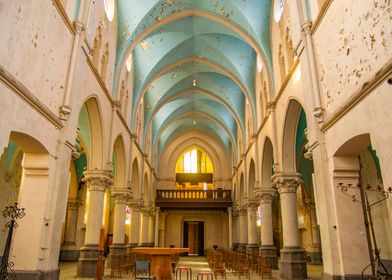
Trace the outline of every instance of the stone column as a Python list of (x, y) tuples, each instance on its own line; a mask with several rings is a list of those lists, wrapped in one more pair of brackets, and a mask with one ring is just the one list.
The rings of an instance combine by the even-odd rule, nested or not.
[(247, 218), (247, 211), (245, 207), (240, 207), (239, 210), (239, 244), (238, 249), (241, 251), (246, 251), (247, 242), (248, 232), (247, 234), (248, 229)]
[(258, 250), (257, 237), (257, 224), (256, 219), (257, 221), (256, 213), (258, 204), (253, 200), (248, 200), (246, 204), (247, 210), (247, 222), (248, 234), (247, 251), (249, 252), (256, 251)]
[(149, 217), (149, 209), (147, 208), (145, 208), (141, 210), (141, 224), (140, 228), (141, 228), (139, 240), (139, 246), (145, 247), (148, 246), (148, 235)]
[(159, 219), (160, 211), (160, 207), (156, 207), (155, 210), (155, 219), (154, 242), (154, 247), (159, 247)]
[(125, 227), (126, 211), (126, 207), (131, 197), (131, 193), (129, 189), (113, 189), (111, 195), (114, 200), (114, 213), (113, 236), (113, 242), (110, 248), (108, 259), (108, 267), (117, 266), (120, 262), (120, 256), (126, 252), (126, 246), (124, 242), (125, 240)]
[(281, 210), (283, 234), (283, 242), (284, 246), (281, 250), (281, 277), (285, 279), (307, 279), (307, 270), (304, 251), (299, 245), (298, 225), (297, 208), (297, 201), (296, 190), (300, 183), (300, 179), (301, 175), (297, 173), (277, 173), (272, 176), (273, 186), (277, 189), (280, 196), (281, 204)]
[(64, 243), (62, 244), (62, 248), (60, 252), (60, 261), (77, 261), (79, 257), (79, 248), (76, 247), (76, 234), (77, 226), (78, 210), (81, 203), (81, 201), (74, 199), (68, 201), (67, 207), (67, 211), (65, 227), (65, 232)]
[(272, 199), (276, 192), (275, 190), (271, 189), (267, 189), (259, 188), (254, 191), (256, 196), (260, 203), (261, 213), (261, 231), (260, 236), (261, 242), (261, 246), (259, 249), (259, 254), (270, 259), (270, 264), (273, 269), (278, 269), (278, 262), (277, 251), (274, 245), (273, 240), (273, 234), (272, 211)]
[(131, 220), (129, 236), (129, 241), (128, 248), (129, 250), (134, 247), (137, 247), (139, 243), (140, 233), (141, 224), (140, 213), (142, 205), (140, 201), (134, 200), (130, 202), (131, 214)]
[(312, 244), (310, 250), (311, 263), (314, 264), (322, 264), (322, 260), (321, 243), (320, 233), (316, 215), (315, 203), (311, 200), (307, 200), (306, 203), (307, 208), (310, 210), (310, 216), (311, 236)]
[(228, 212), (228, 218), (229, 234), (229, 248), (233, 248), (233, 222), (232, 218), (233, 220), (232, 213), (232, 207), (229, 207), (227, 208)]
[(234, 249), (238, 248), (239, 244), (240, 229), (239, 220), (239, 213), (238, 208), (235, 207), (233, 210), (232, 216), (233, 218), (233, 245), (232, 249)]
[(98, 260), (100, 235), (102, 224), (104, 200), (105, 191), (112, 183), (112, 174), (106, 171), (84, 171), (84, 181), (89, 192), (89, 211), (87, 214), (87, 221), (85, 239), (85, 244), (80, 250), (80, 256), (78, 261), (77, 272), (77, 277), (94, 277), (96, 272), (97, 260)]
[(150, 211), (149, 213), (148, 220), (148, 246), (153, 247), (154, 247), (154, 243), (155, 221), (155, 215), (154, 211)]

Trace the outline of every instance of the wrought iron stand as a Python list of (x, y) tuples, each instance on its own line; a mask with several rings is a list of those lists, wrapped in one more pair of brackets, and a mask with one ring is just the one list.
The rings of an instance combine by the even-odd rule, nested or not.
[[(362, 207), (367, 236), (369, 250), (370, 264), (363, 269), (362, 274), (362, 278), (365, 271), (371, 266), (372, 272), (372, 276), (376, 279), (389, 279), (390, 277), (388, 271), (384, 265), (381, 261), (380, 254), (380, 248), (378, 248), (375, 234), (373, 221), (371, 211), (371, 207), (376, 205), (387, 199), (392, 192), (392, 187), (384, 188), (379, 185), (375, 187), (375, 188), (368, 184), (365, 186), (358, 184), (355, 186), (351, 184), (347, 184), (339, 183), (337, 187), (342, 191), (342, 193), (351, 198), (353, 202), (361, 203)], [(371, 203), (370, 203), (367, 195), (365, 191), (372, 191), (377, 192), (383, 197)], [(350, 194), (348, 190), (359, 190), (360, 194), (360, 199), (354, 194)], [(384, 275), (381, 273), (384, 272)]]
[(1, 263), (0, 268), (0, 280), (16, 279), (15, 275), (13, 272), (12, 268), (15, 264), (13, 262), (9, 262), (9, 256), (10, 250), (13, 231), (14, 228), (19, 227), (15, 219), (22, 219), (25, 215), (25, 208), (18, 208), (16, 202), (14, 206), (7, 206), (2, 213), (5, 218), (10, 217), (11, 219), (6, 225), (9, 229), (6, 243)]

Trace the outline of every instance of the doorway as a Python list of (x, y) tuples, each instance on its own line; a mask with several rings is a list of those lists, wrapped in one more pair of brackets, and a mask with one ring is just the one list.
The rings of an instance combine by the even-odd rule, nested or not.
[(183, 227), (183, 247), (188, 248), (189, 248), (188, 256), (204, 256), (204, 222), (200, 221), (187, 221), (189, 222), (184, 222)]

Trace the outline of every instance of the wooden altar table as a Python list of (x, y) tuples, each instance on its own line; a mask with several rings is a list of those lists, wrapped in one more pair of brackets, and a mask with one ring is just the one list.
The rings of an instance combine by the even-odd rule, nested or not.
[(190, 248), (159, 248), (141, 247), (137, 247), (132, 249), (133, 252), (150, 255), (151, 265), (151, 270), (150, 274), (156, 276), (158, 280), (172, 280), (172, 275), (171, 256), (177, 254), (188, 252)]

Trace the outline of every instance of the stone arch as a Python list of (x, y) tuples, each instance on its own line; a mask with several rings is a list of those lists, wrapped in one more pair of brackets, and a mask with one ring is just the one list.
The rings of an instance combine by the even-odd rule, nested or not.
[(288, 104), (288, 108), (287, 108), (285, 120), (283, 133), (282, 154), (282, 168), (284, 172), (296, 172), (296, 150), (295, 148), (297, 127), (300, 114), (302, 107), (300, 103), (296, 99), (291, 99)]
[(256, 174), (255, 163), (253, 159), (254, 158), (251, 158), (249, 166), (248, 181), (248, 198), (252, 198), (254, 195), (254, 191), (256, 178)]
[[(351, 184), (352, 188), (348, 188), (347, 193), (354, 195), (359, 199), (362, 191), (364, 196), (366, 195), (371, 204), (380, 199), (380, 192), (376, 191), (377, 187), (384, 189), (382, 181), (377, 179), (381, 164), (378, 159), (376, 150), (373, 150), (371, 136), (368, 132), (352, 136), (339, 146), (333, 154), (333, 172), (332, 178), (333, 190), (335, 193), (336, 220), (339, 236), (339, 244), (338, 249), (342, 252), (350, 251), (350, 259), (342, 258), (341, 262), (345, 265), (345, 269), (352, 269), (350, 263), (355, 262), (358, 267), (364, 267), (369, 264), (370, 259), (373, 255), (372, 250), (374, 246), (374, 241), (370, 233), (365, 226), (365, 217), (369, 217), (369, 215), (363, 216), (362, 207), (360, 203), (355, 203), (340, 192), (339, 185), (348, 186)], [(389, 207), (386, 200), (371, 207), (374, 229), (378, 247), (381, 248), (381, 259), (387, 262), (391, 262), (392, 258), (391, 222)], [(356, 188), (358, 184), (366, 186), (366, 188)], [(350, 246), (354, 239), (357, 246)], [(348, 215), (345, 213), (353, 213)], [(360, 258), (358, 254), (362, 255)]]
[(89, 126), (91, 138), (90, 141), (90, 157), (88, 163), (88, 170), (101, 170), (103, 166), (103, 134), (102, 121), (101, 114), (97, 98), (95, 97), (91, 97), (85, 102), (85, 106), (87, 110), (89, 121)]
[(116, 140), (114, 144), (113, 154), (114, 164), (114, 188), (126, 188), (125, 183), (125, 150), (123, 138), (120, 134)]
[[(38, 260), (37, 256), (41, 254), (42, 238), (49, 238), (46, 231), (42, 230), (46, 216), (47, 206), (48, 201), (54, 182), (54, 178), (52, 169), (55, 164), (55, 160), (48, 152), (47, 148), (40, 142), (32, 136), (22, 132), (12, 131), (10, 135), (10, 139), (19, 146), (21, 151), (24, 153), (22, 165), (23, 171), (18, 198), (18, 208), (26, 208), (26, 216), (22, 219), (18, 221), (18, 227), (14, 232), (11, 255), (14, 256), (15, 270), (38, 270), (37, 262)], [(52, 226), (52, 223), (47, 223), (46, 226)], [(25, 250), (27, 246), (30, 250)]]
[(244, 175), (241, 171), (240, 180), (240, 182), (238, 192), (239, 190), (239, 195), (237, 196), (239, 200), (240, 205), (241, 204), (243, 203), (245, 187), (244, 184), (245, 184)]
[(147, 205), (149, 204), (149, 180), (147, 172), (145, 172), (143, 180), (143, 200), (146, 206)]
[(139, 193), (140, 195), (139, 188), (139, 184), (140, 180), (139, 175), (139, 164), (137, 159), (136, 157), (133, 161), (132, 165), (131, 174), (132, 190), (134, 197), (134, 198), (138, 199), (140, 198)]
[(264, 142), (264, 144), (262, 157), (261, 176), (261, 187), (264, 188), (270, 189), (272, 187), (271, 178), (273, 171), (273, 146), (271, 141), (267, 136)]

